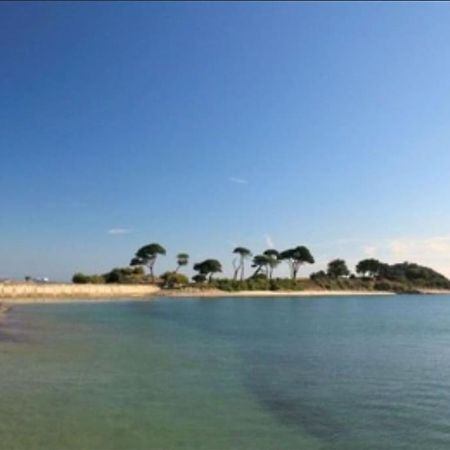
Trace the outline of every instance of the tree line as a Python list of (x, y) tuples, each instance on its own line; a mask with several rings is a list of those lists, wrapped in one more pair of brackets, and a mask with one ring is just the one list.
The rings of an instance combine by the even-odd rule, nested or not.
[[(248, 248), (242, 247), (236, 247), (232, 253), (235, 257), (232, 262), (234, 270), (233, 275), (233, 280), (244, 280), (246, 263), (250, 260), (251, 266), (254, 270), (250, 277), (253, 278), (261, 274), (269, 278), (273, 277), (274, 269), (282, 262), (287, 262), (289, 269), (291, 278), (296, 280), (300, 267), (305, 264), (313, 264), (315, 261), (309, 249), (304, 246), (298, 246), (279, 252), (274, 249), (267, 249), (263, 253), (254, 255)], [(152, 243), (139, 248), (130, 262), (130, 266), (144, 266), (148, 268), (150, 277), (155, 280), (154, 267), (158, 257), (166, 255), (166, 249), (161, 245), (157, 243)], [(192, 278), (194, 282), (201, 283), (207, 281), (211, 282), (215, 274), (222, 272), (222, 265), (219, 260), (210, 258), (193, 264), (193, 269), (196, 273)], [(180, 252), (177, 256), (177, 266), (173, 273), (177, 273), (182, 266), (186, 266), (189, 262), (189, 254)]]
[[(301, 289), (303, 286), (297, 277), (302, 266), (314, 264), (315, 260), (307, 246), (301, 245), (281, 251), (272, 248), (253, 255), (250, 249), (241, 246), (233, 248), (232, 255), (233, 279), (214, 279), (215, 275), (223, 271), (221, 262), (213, 257), (192, 264), (192, 268), (196, 272), (192, 277), (192, 281), (199, 286), (207, 284), (224, 289)], [(335, 259), (329, 262), (326, 269), (311, 274), (310, 278), (317, 286), (327, 288), (372, 288), (386, 290), (408, 291), (417, 286), (450, 289), (450, 281), (442, 275), (429, 268), (408, 262), (391, 265), (369, 257), (358, 262), (355, 268), (356, 274), (352, 274), (344, 259)], [(189, 278), (180, 271), (189, 265), (190, 257), (188, 253), (177, 253), (174, 269), (155, 277), (155, 268), (158, 258), (166, 255), (166, 249), (158, 243), (152, 243), (139, 248), (131, 259), (128, 267), (115, 269), (103, 275), (85, 275), (79, 272), (73, 276), (73, 283), (122, 283), (157, 282), (166, 287), (175, 287), (189, 284)], [(275, 278), (276, 270), (282, 262), (289, 268), (289, 279)], [(351, 283), (358, 278), (358, 283)], [(248, 268), (253, 269), (247, 273)]]

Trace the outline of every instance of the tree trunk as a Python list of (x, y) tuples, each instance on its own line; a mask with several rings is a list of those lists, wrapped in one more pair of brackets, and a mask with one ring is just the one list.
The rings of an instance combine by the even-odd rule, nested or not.
[(251, 277), (249, 278), (253, 278), (256, 277), (261, 270), (261, 266), (259, 266), (255, 271)]
[(234, 269), (233, 280), (236, 281), (238, 276), (239, 271), (241, 267), (240, 264), (236, 265), (236, 258), (234, 258), (232, 264)]
[(150, 276), (152, 281), (154, 281), (153, 263), (149, 265)]
[(290, 275), (291, 279), (294, 279), (294, 268), (293, 263), (291, 260), (289, 263), (290, 271)]
[(298, 271), (301, 266), (302, 263), (298, 261), (294, 262), (293, 263), (293, 279), (296, 280)]

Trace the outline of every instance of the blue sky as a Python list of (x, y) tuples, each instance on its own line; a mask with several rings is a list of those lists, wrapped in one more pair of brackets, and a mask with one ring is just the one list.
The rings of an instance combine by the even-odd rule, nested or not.
[(126, 264), (138, 246), (155, 241), (165, 245), (169, 254), (158, 264), (158, 271), (173, 267), (176, 252), (187, 251), (194, 261), (213, 256), (221, 260), (227, 272), (231, 269), (231, 251), (235, 245), (247, 246), (257, 253), (272, 245), (281, 250), (294, 245), (308, 245), (317, 260), (316, 271), (334, 257), (345, 257), (351, 265), (366, 255), (390, 261), (415, 260), (450, 274), (450, 27), (450, 5), (443, 3), (102, 3), (19, 3), (0, 4), (0, 128), (2, 213), (0, 217), (0, 277), (46, 276), (64, 281), (75, 271), (100, 272)]

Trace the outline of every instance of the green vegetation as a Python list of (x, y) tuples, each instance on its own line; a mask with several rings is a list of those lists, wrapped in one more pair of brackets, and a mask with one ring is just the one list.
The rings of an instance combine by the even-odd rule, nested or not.
[(234, 268), (234, 274), (233, 279), (236, 280), (240, 271), (240, 279), (243, 280), (245, 275), (245, 260), (249, 258), (252, 254), (250, 250), (244, 247), (238, 247), (233, 250), (233, 254), (235, 254), (239, 255), (238, 265), (237, 263), (236, 265), (234, 260), (233, 262)]
[(292, 279), (295, 280), (299, 271), (300, 267), (306, 263), (313, 264), (315, 261), (308, 248), (304, 246), (299, 246), (294, 248), (285, 250), (279, 254), (279, 259), (284, 260), (288, 263), (290, 270)]
[(152, 243), (142, 247), (138, 250), (133, 258), (130, 263), (131, 266), (147, 266), (149, 270), (152, 280), (156, 279), (154, 278), (154, 266), (158, 255), (166, 255), (166, 249), (160, 245), (156, 243)]
[[(130, 267), (116, 268), (102, 275), (88, 275), (77, 272), (73, 277), (73, 283), (155, 283), (163, 288), (174, 289), (192, 286), (203, 289), (216, 288), (225, 291), (258, 290), (284, 291), (315, 290), (353, 290), (370, 291), (377, 290), (404, 293), (417, 292), (421, 289), (450, 289), (450, 282), (446, 277), (427, 267), (407, 262), (391, 265), (372, 258), (362, 260), (356, 265), (355, 274), (351, 273), (344, 259), (334, 259), (328, 263), (326, 271), (322, 270), (312, 273), (309, 278), (298, 279), (298, 272), (304, 264), (312, 264), (316, 261), (306, 246), (299, 246), (279, 252), (274, 249), (267, 249), (263, 253), (254, 255), (250, 264), (254, 271), (249, 277), (245, 279), (245, 263), (252, 255), (251, 251), (244, 247), (236, 247), (232, 253), (237, 256), (233, 261), (233, 278), (214, 278), (214, 275), (222, 272), (222, 264), (216, 259), (209, 258), (194, 264), (193, 268), (196, 273), (190, 283), (187, 276), (178, 271), (189, 264), (189, 254), (179, 252), (176, 257), (177, 265), (174, 271), (165, 272), (157, 279), (154, 274), (154, 266), (158, 256), (166, 254), (166, 249), (159, 244), (153, 243), (140, 248), (130, 262)], [(273, 278), (274, 271), (282, 261), (288, 263), (290, 278)], [(149, 276), (144, 272), (144, 265), (149, 269)]]
[(379, 261), (375, 259), (364, 259), (359, 262), (356, 267), (356, 272), (362, 276), (375, 278), (380, 276), (385, 265)]
[(335, 259), (328, 263), (327, 274), (329, 277), (336, 278), (348, 276), (350, 275), (350, 272), (345, 261), (341, 259)]
[(72, 277), (72, 282), (78, 284), (88, 284), (86, 283), (95, 284), (113, 283), (130, 284), (138, 284), (148, 282), (147, 278), (142, 267), (125, 267), (123, 268), (113, 268), (111, 271), (101, 275), (96, 274), (92, 275), (88, 275), (81, 273), (77, 273)]
[(252, 261), (252, 268), (256, 268), (251, 278), (253, 279), (257, 277), (258, 275), (262, 274), (266, 277), (268, 272), (269, 262), (269, 257), (266, 255), (262, 254), (260, 255), (255, 255)]
[(180, 273), (174, 272), (166, 272), (159, 277), (162, 281), (162, 287), (170, 289), (180, 288), (189, 285), (189, 278), (185, 275)]
[(186, 253), (179, 253), (177, 256), (177, 267), (174, 272), (178, 272), (181, 267), (188, 265), (189, 259), (189, 255)]
[(390, 265), (386, 264), (382, 264), (379, 274), (379, 280), (393, 284), (400, 284), (408, 288), (425, 288), (450, 289), (450, 282), (447, 278), (430, 268), (413, 263), (405, 262), (403, 263)]
[(266, 266), (268, 271), (268, 275), (269, 279), (273, 279), (273, 272), (274, 270), (279, 264), (281, 262), (279, 258), (280, 254), (277, 250), (273, 249), (268, 249), (263, 252), (263, 255), (267, 257), (267, 262)]
[(222, 268), (221, 264), (218, 260), (214, 259), (207, 259), (202, 262), (194, 264), (193, 269), (198, 272), (200, 272), (196, 275), (197, 279), (193, 281), (199, 280), (196, 282), (204, 282), (208, 277), (208, 281), (211, 282), (215, 273), (222, 272)]
[(341, 260), (335, 260), (329, 263), (327, 273), (321, 271), (311, 274), (310, 279), (314, 281), (318, 286), (328, 289), (340, 289), (344, 288), (355, 289), (360, 288), (370, 290), (392, 291), (399, 293), (410, 293), (417, 292), (421, 289), (450, 289), (450, 282), (447, 278), (430, 268), (407, 262), (391, 265), (379, 261), (375, 259), (366, 259), (359, 262), (356, 266), (356, 271), (361, 277), (352, 276), (342, 279), (342, 278), (350, 273), (343, 273), (346, 266), (345, 262)]
[(269, 279), (266, 275), (260, 274), (245, 280), (217, 279), (212, 282), (211, 286), (218, 289), (231, 292), (247, 290), (252, 291), (258, 290), (285, 291), (295, 291), (304, 290), (308, 284), (308, 280), (304, 281), (305, 280), (295, 280), (284, 278)]

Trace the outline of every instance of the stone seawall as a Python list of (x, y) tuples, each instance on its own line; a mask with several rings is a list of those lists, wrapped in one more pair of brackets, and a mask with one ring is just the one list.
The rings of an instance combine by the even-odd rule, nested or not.
[(95, 298), (122, 297), (140, 297), (151, 296), (159, 291), (158, 287), (151, 285), (128, 285), (106, 284), (46, 284), (24, 283), (0, 283), (0, 298), (4, 299), (13, 298)]

